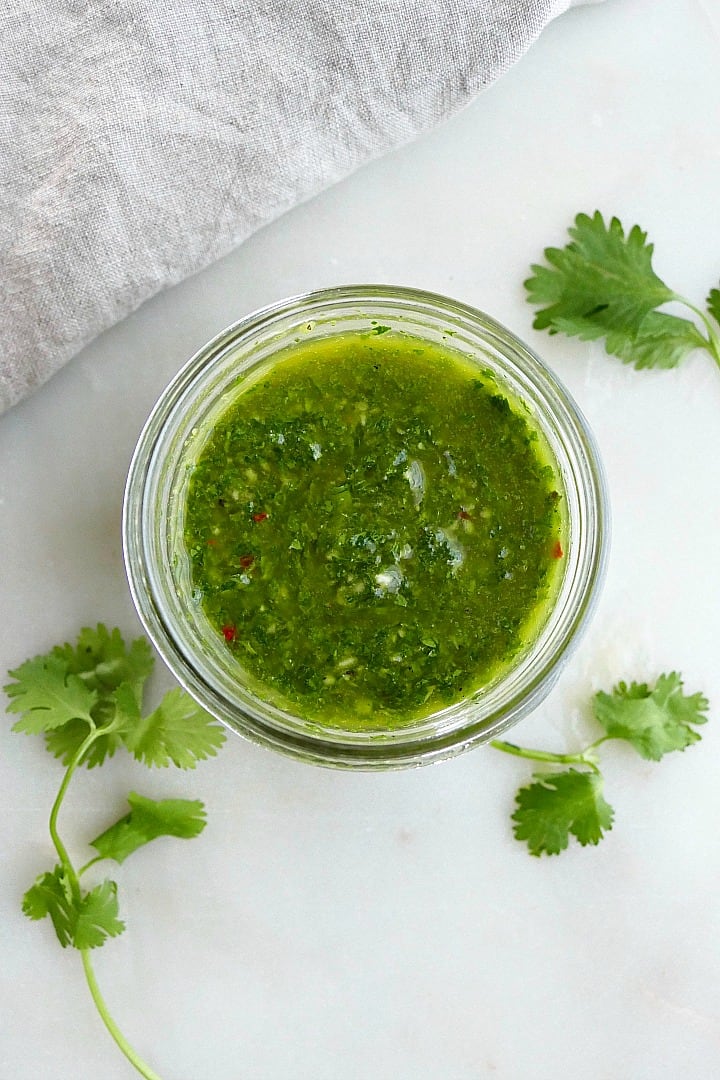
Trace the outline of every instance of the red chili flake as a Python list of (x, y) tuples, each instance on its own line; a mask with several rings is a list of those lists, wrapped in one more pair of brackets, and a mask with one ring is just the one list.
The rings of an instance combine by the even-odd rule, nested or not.
[(207, 545), (213, 547), (217, 546), (218, 542), (217, 539), (211, 538), (206, 541)]
[(472, 520), (471, 514), (462, 507), (457, 514), (457, 518), (461, 520)]
[(556, 540), (553, 546), (552, 551), (552, 557), (557, 559), (562, 558), (564, 554), (562, 546), (559, 540)]
[(234, 625), (229, 624), (222, 627), (222, 633), (226, 641), (226, 642), (230, 643), (236, 640), (237, 635), (237, 631)]
[(264, 521), (268, 518), (267, 512), (261, 512), (255, 513), (252, 516), (253, 521), (257, 523)]
[(255, 561), (255, 556), (251, 554), (247, 554), (240, 557), (239, 564), (242, 569), (249, 569)]

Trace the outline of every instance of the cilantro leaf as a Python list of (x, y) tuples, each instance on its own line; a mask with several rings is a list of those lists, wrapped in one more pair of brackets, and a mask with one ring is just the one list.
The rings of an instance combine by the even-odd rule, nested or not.
[(613, 823), (613, 810), (602, 796), (602, 778), (594, 772), (583, 772), (572, 769), (552, 775), (536, 775), (533, 783), (520, 789), (516, 796), (516, 809), (511, 819), (515, 822), (514, 834), (517, 839), (526, 841), (531, 854), (538, 856), (542, 854), (558, 854), (568, 846), (569, 836), (574, 835), (582, 845), (596, 845)]
[(142, 718), (143, 687), (154, 663), (148, 642), (141, 638), (126, 646), (119, 630), (99, 625), (81, 630), (75, 645), (66, 643), (28, 661), (9, 673), (13, 681), (5, 687), (10, 700), (8, 711), (21, 714), (13, 730), (44, 734), (48, 749), (68, 766), (50, 815), (49, 830), (60, 861), (52, 871), (40, 875), (24, 895), (21, 909), (30, 920), (50, 918), (61, 946), (81, 949), (86, 977), (98, 1012), (128, 1061), (142, 1076), (156, 1076), (119, 1030), (97, 988), (89, 952), (126, 929), (118, 916), (117, 885), (108, 879), (86, 892), (79, 883), (83, 873), (100, 858), (111, 858), (120, 864), (134, 851), (159, 836), (196, 837), (205, 828), (205, 811), (202, 802), (176, 799), (154, 801), (132, 792), (128, 797), (130, 812), (92, 841), (99, 855), (77, 871), (57, 830), (58, 813), (77, 764), (100, 765), (123, 745), (148, 765), (193, 767), (198, 761), (215, 754), (225, 738), (223, 730), (181, 690), (171, 691), (148, 717)]
[(158, 707), (145, 718), (139, 718), (133, 726), (121, 733), (126, 746), (135, 757), (149, 766), (166, 767), (172, 763), (181, 768), (194, 768), (198, 761), (214, 756), (225, 741), (225, 734), (221, 726), (183, 691), (177, 687), (165, 695)]
[(98, 725), (104, 723), (113, 715), (115, 705), (113, 695), (120, 685), (127, 683), (131, 686), (139, 706), (141, 704), (143, 687), (154, 666), (154, 660), (148, 641), (143, 638), (135, 639), (127, 648), (119, 630), (115, 628), (110, 632), (102, 623), (93, 628), (86, 627), (81, 630), (75, 646), (67, 643), (54, 649), (52, 655), (64, 661), (69, 672), (79, 676), (88, 687), (98, 691), (98, 703), (93, 714)]
[(198, 800), (173, 799), (153, 800), (133, 792), (127, 796), (131, 811), (90, 842), (102, 858), (108, 858), (120, 863), (140, 847), (161, 836), (173, 836), (183, 838), (191, 838), (200, 834), (206, 825), (205, 810), (202, 802)]
[(684, 749), (702, 737), (691, 725), (700, 725), (707, 721), (708, 700), (700, 693), (685, 696), (682, 692), (683, 681), (677, 672), (659, 676), (653, 690), (644, 683), (619, 683), (610, 694), (599, 692), (594, 697), (594, 715), (611, 738), (623, 739), (630, 743), (642, 757), (651, 760), (660, 760), (666, 753)]
[(24, 896), (22, 904), (22, 912), (32, 920), (39, 920), (47, 916), (50, 917), (61, 945), (65, 948), (72, 943), (75, 914), (75, 905), (65, 871), (58, 864), (53, 871), (40, 875)]
[(173, 690), (147, 718), (141, 716), (143, 684), (154, 666), (148, 642), (141, 638), (126, 646), (118, 629), (108, 630), (102, 623), (94, 629), (83, 628), (74, 646), (67, 643), (54, 649), (48, 654), (28, 661), (10, 674), (16, 681), (5, 688), (11, 699), (8, 711), (24, 713), (22, 719), (16, 723), (15, 730), (31, 733), (45, 733), (48, 750), (67, 766), (75, 758), (91, 727), (95, 726), (97, 734), (83, 758), (83, 764), (90, 768), (100, 765), (123, 744), (139, 759), (150, 765), (166, 766), (173, 762), (185, 768), (194, 767), (197, 761), (214, 755), (224, 740), (223, 730), (180, 689)]
[(117, 936), (124, 931), (125, 925), (118, 917), (117, 887), (115, 881), (105, 880), (83, 896), (75, 912), (73, 943), (77, 949), (95, 948), (103, 945), (107, 938)]
[(581, 213), (576, 216), (574, 225), (568, 231), (572, 241), (564, 248), (547, 248), (544, 253), (549, 266), (533, 265), (534, 276), (525, 282), (531, 303), (549, 305), (536, 313), (535, 328), (556, 330), (556, 319), (563, 319), (563, 332), (571, 334), (574, 323), (584, 337), (592, 327), (599, 337), (612, 330), (635, 334), (650, 311), (674, 298), (674, 294), (652, 270), (653, 245), (647, 243), (647, 235), (636, 224), (626, 236), (619, 220), (615, 216), (606, 224), (600, 212), (596, 211), (592, 217)]
[(719, 324), (720, 322), (720, 288), (713, 288), (710, 291), (706, 301), (707, 310)]
[[(122, 731), (136, 723), (140, 716), (140, 709), (132, 686), (128, 683), (123, 683), (115, 691), (104, 693), (106, 722), (117, 719), (120, 724), (119, 728), (100, 733), (82, 759), (82, 764), (90, 768), (100, 765), (108, 758), (112, 757), (117, 749), (124, 745)], [(87, 734), (87, 725), (83, 722), (73, 720), (58, 728), (45, 733), (47, 749), (67, 766), (75, 756)]]
[(669, 369), (677, 366), (688, 353), (698, 348), (705, 348), (707, 343), (692, 321), (661, 312), (652, 311), (642, 320), (636, 332), (631, 334), (624, 330), (605, 330), (592, 321), (579, 319), (570, 320), (559, 316), (554, 321), (554, 330), (586, 340), (592, 340), (606, 336), (606, 352), (619, 358), (624, 362), (633, 364), (636, 369), (656, 368)]
[(86, 684), (93, 688), (105, 691), (114, 691), (121, 683), (129, 682), (139, 696), (145, 681), (152, 671), (155, 662), (149, 644), (145, 638), (135, 639), (127, 648), (118, 627), (109, 632), (103, 624), (99, 624), (94, 628), (86, 627), (82, 629), (74, 646), (67, 643), (54, 649), (52, 654), (64, 660), (70, 672), (81, 676)]
[(34, 920), (50, 917), (61, 945), (65, 947), (72, 945), (79, 949), (94, 948), (103, 944), (107, 937), (116, 936), (124, 930), (124, 923), (118, 919), (117, 889), (115, 883), (106, 880), (89, 892), (79, 897), (74, 896), (65, 871), (59, 864), (53, 871), (41, 875), (26, 893), (23, 899), (22, 909), (25, 915)]
[(561, 753), (526, 747), (502, 740), (492, 740), (491, 746), (507, 754), (553, 765), (579, 765), (583, 772), (571, 767), (562, 773), (535, 775), (532, 783), (518, 791), (513, 816), (515, 838), (527, 841), (531, 854), (557, 854), (568, 846), (570, 834), (582, 844), (596, 844), (612, 826), (614, 813), (602, 794), (603, 783), (596, 750), (610, 738), (625, 739), (646, 759), (659, 760), (671, 750), (683, 750), (701, 737), (694, 727), (707, 722), (708, 701), (702, 693), (684, 695), (681, 675), (673, 672), (659, 676), (653, 689), (642, 683), (619, 683), (610, 694), (600, 691), (593, 699), (595, 717), (607, 733), (580, 751)]
[[(45, 733), (45, 741), (47, 749), (66, 766), (68, 766), (88, 734), (88, 726), (84, 721), (72, 720), (58, 728)], [(83, 760), (83, 764), (90, 768), (101, 765), (107, 757), (112, 757), (115, 751), (123, 743), (115, 731), (108, 734), (99, 736), (92, 744), (88, 750)]]
[[(636, 224), (626, 234), (620, 221), (615, 216), (606, 223), (598, 210), (592, 215), (578, 214), (569, 232), (572, 241), (563, 248), (547, 248), (544, 253), (548, 264), (532, 265), (533, 276), (525, 282), (529, 301), (539, 306), (533, 325), (537, 328), (590, 340), (604, 338), (607, 352), (638, 368), (673, 368), (694, 349), (706, 349), (720, 362), (714, 337), (706, 338), (692, 321), (658, 311), (659, 307), (670, 301), (688, 302), (674, 292), (658, 277), (652, 266), (653, 245), (647, 242), (647, 235)], [(720, 315), (720, 290), (712, 290), (707, 302), (713, 315)]]
[[(82, 628), (75, 645), (67, 643), (56, 647), (44, 656), (35, 657), (9, 673), (16, 681), (5, 688), (11, 699), (9, 711), (26, 713), (13, 729), (30, 733), (45, 732), (47, 748), (67, 766), (88, 734), (88, 727), (91, 723), (100, 728), (124, 716), (130, 721), (139, 716), (144, 682), (152, 670), (154, 662), (148, 642), (143, 638), (136, 639), (127, 647), (118, 628), (109, 631), (102, 623), (93, 628)], [(117, 731), (100, 734), (83, 761), (89, 767), (99, 765), (123, 743)]]
[(15, 724), (13, 730), (30, 734), (35, 734), (55, 729), (72, 720), (83, 720), (87, 735), (87, 725), (93, 723), (91, 711), (97, 700), (97, 692), (87, 688), (77, 675), (69, 674), (65, 662), (51, 655), (32, 658), (8, 673), (16, 681), (5, 686), (5, 691), (11, 699), (7, 711), (24, 714)]
[(658, 368), (669, 369), (677, 366), (693, 350), (706, 347), (707, 343), (693, 322), (673, 315), (654, 311), (646, 316), (636, 333), (631, 336), (622, 333), (608, 332), (605, 351), (620, 358), (623, 362), (633, 364), (636, 369)]

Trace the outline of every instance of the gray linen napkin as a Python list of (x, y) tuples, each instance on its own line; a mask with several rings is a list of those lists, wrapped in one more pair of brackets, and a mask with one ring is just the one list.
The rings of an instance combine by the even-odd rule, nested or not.
[(376, 156), (413, 138), (456, 111), (518, 59), (550, 20), (567, 9), (573, 0), (368, 0), (356, 3), (318, 0), (8, 0), (0, 46), (0, 409), (6, 408), (46, 380), (82, 346), (155, 293), (218, 258), (269, 220)]

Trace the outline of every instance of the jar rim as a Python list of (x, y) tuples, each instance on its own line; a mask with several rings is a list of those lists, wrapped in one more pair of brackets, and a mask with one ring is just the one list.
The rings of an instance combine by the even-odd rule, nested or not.
[[(609, 510), (605, 477), (595, 440), (583, 415), (567, 390), (533, 350), (489, 315), (462, 302), (422, 290), (390, 285), (346, 285), (299, 294), (258, 309), (224, 329), (193, 355), (163, 390), (139, 436), (129, 469), (123, 507), (123, 551), (131, 595), (145, 629), (174, 676), (201, 705), (230, 728), (263, 745), (314, 763), (345, 767), (384, 768), (418, 764), (448, 757), (500, 735), (535, 707), (550, 690), (594, 611), (606, 568), (609, 536)], [(200, 406), (218, 410), (228, 390), (227, 375), (249, 371), (279, 350), (275, 346), (290, 326), (304, 325), (309, 333), (324, 337), (332, 314), (335, 325), (349, 317), (389, 319), (391, 310), (411, 335), (420, 328), (429, 333), (452, 321), (453, 341), (471, 339), (505, 380), (517, 379), (552, 436), (571, 504), (570, 530), (573, 560), (565, 576), (571, 573), (541, 635), (518, 668), (512, 665), (499, 680), (500, 693), (486, 695), (485, 707), (467, 710), (468, 699), (411, 725), (385, 732), (332, 730), (286, 713), (239, 688), (241, 700), (236, 699), (221, 673), (183, 626), (183, 610), (173, 599), (173, 568), (162, 534), (163, 503), (173, 496), (170, 469), (178, 470), (189, 435), (196, 429)], [(262, 345), (262, 355), (251, 352)]]

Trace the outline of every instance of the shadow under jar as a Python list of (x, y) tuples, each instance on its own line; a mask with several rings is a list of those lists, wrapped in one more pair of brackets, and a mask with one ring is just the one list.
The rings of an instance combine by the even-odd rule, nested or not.
[(138, 441), (129, 472), (123, 518), (125, 562), (133, 599), (147, 632), (176, 678), (202, 706), (237, 733), (308, 762), (341, 767), (390, 768), (436, 761), (497, 737), (533, 709), (550, 690), (592, 613), (605, 570), (609, 515), (603, 473), (593, 437), (572, 398), (531, 350), (488, 316), (459, 302), (417, 290), (390, 286), (344, 286), (292, 298), (256, 312), (222, 332), (189, 361), (163, 392)]

